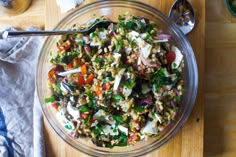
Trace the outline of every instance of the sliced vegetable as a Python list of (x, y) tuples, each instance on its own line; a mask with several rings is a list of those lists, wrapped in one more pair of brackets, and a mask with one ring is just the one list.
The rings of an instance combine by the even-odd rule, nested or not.
[(62, 76), (66, 76), (71, 74), (80, 73), (81, 72), (81, 68), (76, 68), (78, 69), (75, 69), (63, 72), (58, 73), (58, 75)]
[(108, 82), (107, 82), (103, 84), (103, 88), (106, 90), (110, 90), (111, 86), (112, 85)]
[(84, 78), (82, 74), (78, 74), (77, 79), (78, 77), (78, 79), (76, 83), (79, 87), (83, 86), (85, 83), (85, 82)]
[(86, 80), (86, 82), (85, 80), (86, 84), (91, 84), (92, 83), (94, 78), (94, 74), (89, 74), (89, 75)]
[(140, 101), (139, 100), (139, 105), (148, 105), (152, 104), (152, 100), (150, 99), (144, 99)]
[(81, 67), (81, 72), (84, 76), (87, 72), (87, 68), (85, 64), (84, 63)]
[(48, 73), (48, 78), (51, 82), (55, 82), (56, 80), (56, 72), (55, 68), (52, 68)]
[(80, 112), (85, 113), (83, 112), (88, 112), (90, 110), (89, 107), (85, 106), (81, 106), (79, 109)]
[(100, 87), (100, 83), (98, 83), (96, 87), (96, 95), (99, 96), (102, 94), (101, 88)]
[(166, 56), (167, 62), (170, 66), (174, 61), (175, 61), (176, 57), (175, 53), (171, 51), (169, 52), (168, 52)]
[(81, 112), (81, 116), (83, 119), (87, 119), (89, 115), (90, 114), (82, 113)]
[(47, 97), (49, 98), (45, 98), (44, 101), (45, 103), (49, 103), (52, 102), (50, 103), (55, 102), (55, 98), (53, 97)]

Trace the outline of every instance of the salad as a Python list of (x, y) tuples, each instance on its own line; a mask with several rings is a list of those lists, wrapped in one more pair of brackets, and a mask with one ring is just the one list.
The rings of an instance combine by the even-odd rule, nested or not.
[[(48, 85), (51, 91), (51, 96), (44, 100), (56, 109), (56, 116), (68, 132), (70, 136), (76, 139), (85, 137), (90, 139), (96, 145), (102, 147), (108, 147), (133, 145), (139, 141), (146, 140), (151, 137), (157, 136), (173, 121), (180, 107), (180, 101), (184, 84), (182, 74), (184, 63), (183, 56), (180, 50), (171, 42), (171, 36), (163, 32), (158, 24), (142, 17), (125, 14), (119, 16), (118, 23), (112, 23), (107, 27), (100, 27), (88, 34), (83, 33), (63, 36), (57, 43), (58, 49), (55, 56), (51, 56), (52, 69), (48, 72)], [(106, 17), (99, 17), (94, 22), (106, 19)]]

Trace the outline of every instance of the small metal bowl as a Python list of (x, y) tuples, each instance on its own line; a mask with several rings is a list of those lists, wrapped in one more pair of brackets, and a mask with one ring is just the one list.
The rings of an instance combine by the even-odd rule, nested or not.
[(230, 6), (230, 1), (233, 1), (231, 0), (224, 0), (224, 2), (227, 8), (233, 17), (236, 17), (236, 9), (235, 11), (233, 10), (231, 4)]

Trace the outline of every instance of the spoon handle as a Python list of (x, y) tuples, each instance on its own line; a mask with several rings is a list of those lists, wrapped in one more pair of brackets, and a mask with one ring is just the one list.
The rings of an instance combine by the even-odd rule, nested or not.
[(38, 30), (40, 31), (6, 31), (0, 32), (0, 39), (5, 39), (11, 37), (15, 37), (30, 36), (42, 36), (57, 35), (72, 34), (80, 32), (81, 33), (84, 31), (82, 30), (78, 31), (70, 30), (66, 31), (62, 30), (48, 31), (42, 31)]
[(186, 4), (184, 3), (188, 0), (176, 0), (178, 1), (182, 4)]

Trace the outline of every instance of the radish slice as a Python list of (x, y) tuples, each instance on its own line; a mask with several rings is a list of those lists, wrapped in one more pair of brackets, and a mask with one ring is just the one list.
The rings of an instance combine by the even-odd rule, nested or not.
[(143, 64), (148, 66), (151, 67), (158, 67), (159, 65), (155, 63), (151, 63), (151, 61), (145, 58), (144, 57), (141, 52), (140, 54), (140, 58)]
[(153, 40), (154, 44), (155, 43), (168, 42), (168, 39), (162, 39), (158, 40)]
[(142, 52), (144, 58), (148, 58), (149, 54), (150, 56), (152, 46), (150, 44), (146, 43), (144, 47), (141, 48), (141, 52)]
[(168, 40), (172, 37), (170, 35), (166, 34), (160, 34), (159, 37), (160, 40), (166, 39)]
[(80, 70), (82, 69), (78, 68), (76, 69), (75, 69), (63, 72), (58, 73), (59, 76), (66, 76), (70, 74), (79, 73), (82, 71)]

